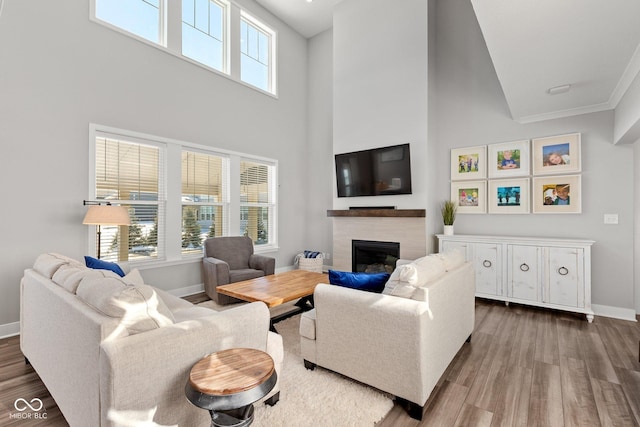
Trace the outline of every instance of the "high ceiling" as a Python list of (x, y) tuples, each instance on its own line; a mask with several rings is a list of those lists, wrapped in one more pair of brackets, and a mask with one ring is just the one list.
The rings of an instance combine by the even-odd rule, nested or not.
[(306, 0), (255, 0), (260, 4), (306, 38), (312, 37), (332, 27), (332, 16), (334, 6), (342, 0), (314, 0), (310, 2)]
[[(640, 70), (640, 0), (471, 0), (483, 35), (513, 118), (523, 123), (614, 109), (622, 96)], [(256, 0), (308, 39), (332, 26), (332, 8), (342, 0)]]

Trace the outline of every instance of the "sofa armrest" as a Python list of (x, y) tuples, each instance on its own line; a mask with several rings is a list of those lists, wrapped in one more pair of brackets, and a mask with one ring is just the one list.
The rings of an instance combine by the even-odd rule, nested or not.
[(186, 400), (184, 392), (191, 367), (204, 356), (220, 350), (237, 347), (254, 348), (266, 351), (269, 331), (269, 311), (264, 303), (252, 303), (221, 312), (214, 312), (209, 316), (186, 321), (128, 337), (102, 342), (100, 353), (100, 376), (101, 416), (103, 420), (124, 414), (128, 417), (145, 417), (161, 425), (206, 425), (209, 415)]
[(262, 255), (256, 254), (252, 254), (249, 259), (249, 267), (255, 269), (264, 271), (265, 275), (269, 275), (274, 274), (275, 270), (275, 258), (269, 257)]
[(219, 285), (224, 285), (229, 283), (229, 265), (225, 261), (211, 257), (205, 257), (203, 260), (203, 278), (205, 286), (205, 291), (208, 286), (211, 290), (215, 291), (215, 287)]

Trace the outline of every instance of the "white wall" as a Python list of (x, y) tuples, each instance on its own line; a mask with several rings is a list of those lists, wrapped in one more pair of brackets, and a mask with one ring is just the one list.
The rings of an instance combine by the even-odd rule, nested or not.
[[(308, 146), (307, 171), (300, 179), (306, 181), (308, 188), (308, 201), (306, 209), (307, 217), (305, 228), (307, 232), (307, 249), (332, 253), (332, 221), (326, 214), (327, 210), (332, 208), (332, 192), (335, 185), (332, 172), (334, 168), (333, 145), (333, 31), (330, 29), (314, 37), (308, 41), (308, 104), (307, 115), (308, 125), (307, 140)], [(324, 261), (324, 265), (332, 265), (333, 257)]]
[[(436, 9), (436, 50), (435, 55), (437, 107), (430, 119), (430, 123), (435, 123), (439, 152), (438, 199), (449, 198), (449, 149), (454, 148), (481, 145), (575, 132), (582, 133), (582, 214), (547, 215), (459, 215), (455, 225), (457, 234), (493, 234), (583, 238), (596, 240), (592, 250), (592, 297), (595, 313), (607, 311), (614, 314), (633, 315), (634, 303), (634, 226), (634, 204), (633, 200), (634, 160), (633, 145), (613, 145), (613, 111), (605, 112), (528, 124), (518, 124), (512, 120), (471, 5), (468, 1), (437, 0)], [(604, 213), (618, 213), (620, 225), (603, 225)]]
[[(279, 160), (279, 250), (276, 254), (278, 267), (291, 265), (294, 255), (307, 247), (305, 209), (309, 197), (307, 175), (308, 157), (306, 119), (307, 93), (307, 41), (265, 11), (252, 0), (238, 2), (278, 30), (279, 98), (271, 97), (90, 21), (88, 1), (63, 0), (59, 1), (6, 0), (0, 22), (0, 142), (2, 149), (0, 160), (1, 201), (2, 205), (0, 264), (0, 327), (19, 320), (19, 283), (23, 269), (32, 265), (38, 254), (53, 251), (80, 258), (88, 252), (88, 227), (81, 224), (85, 211), (81, 201), (88, 196), (88, 126), (90, 122), (272, 158)], [(196, 263), (143, 271), (146, 281), (165, 289), (175, 289), (201, 284), (200, 265)]]
[(412, 181), (412, 195), (342, 198), (337, 198), (334, 187), (334, 209), (345, 209), (351, 206), (392, 206), (409, 209), (425, 209), (427, 201), (427, 170), (422, 166), (427, 159), (428, 40), (427, 31), (427, 2), (420, 0), (408, 0), (393, 3), (383, 0), (345, 0), (338, 4), (334, 10), (333, 27), (334, 66), (333, 141), (334, 154), (405, 143), (411, 143)]

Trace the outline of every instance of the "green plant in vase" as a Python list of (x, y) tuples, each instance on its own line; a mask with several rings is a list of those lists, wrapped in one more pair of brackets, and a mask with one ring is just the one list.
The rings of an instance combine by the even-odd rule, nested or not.
[(441, 207), (441, 211), (444, 227), (444, 235), (453, 235), (453, 223), (454, 225), (457, 209), (457, 202), (449, 200), (443, 203)]

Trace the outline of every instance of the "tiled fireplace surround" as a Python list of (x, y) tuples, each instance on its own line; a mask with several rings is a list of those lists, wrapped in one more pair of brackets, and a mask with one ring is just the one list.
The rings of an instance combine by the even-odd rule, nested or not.
[(350, 210), (327, 210), (327, 215), (333, 218), (333, 269), (343, 271), (352, 271), (352, 240), (364, 240), (394, 242), (400, 242), (400, 258), (407, 259), (415, 259), (426, 255), (426, 233), (425, 210), (415, 209), (354, 209)]

